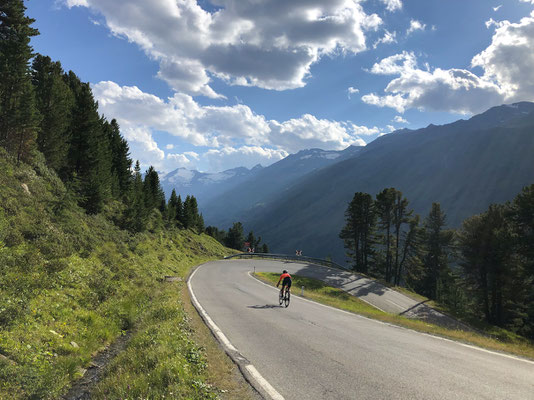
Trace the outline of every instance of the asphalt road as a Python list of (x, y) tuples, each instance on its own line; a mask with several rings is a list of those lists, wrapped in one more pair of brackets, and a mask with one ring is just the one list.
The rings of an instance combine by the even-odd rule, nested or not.
[(293, 296), (289, 308), (278, 307), (277, 291), (251, 277), (248, 272), (255, 266), (257, 271), (281, 272), (285, 267), (290, 273), (314, 267), (271, 261), (243, 260), (229, 260), (206, 263), (196, 271), (190, 282), (195, 297), (213, 321), (242, 355), (248, 359), (265, 379), (286, 399), (534, 399), (534, 362), (494, 353), (382, 323), (330, 308)]

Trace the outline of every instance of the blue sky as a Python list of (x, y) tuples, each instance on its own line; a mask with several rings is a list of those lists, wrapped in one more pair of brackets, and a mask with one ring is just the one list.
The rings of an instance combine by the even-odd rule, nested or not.
[(61, 62), (65, 70), (72, 69), (82, 80), (90, 82), (103, 114), (120, 122), (122, 132), (129, 142), (133, 158), (167, 172), (179, 167), (214, 172), (239, 166), (268, 165), (292, 153), (311, 147), (339, 150), (351, 144), (366, 144), (379, 136), (404, 127), (413, 129), (468, 117), (492, 106), (519, 101), (534, 101), (534, 0), (265, 0), (260, 2), (253, 0), (28, 0), (26, 13), (35, 19), (41, 35), (31, 40), (34, 50)]

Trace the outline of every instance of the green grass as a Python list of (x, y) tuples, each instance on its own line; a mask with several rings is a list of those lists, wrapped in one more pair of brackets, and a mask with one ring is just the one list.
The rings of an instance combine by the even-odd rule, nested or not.
[[(292, 294), (300, 295), (300, 288), (304, 286), (304, 297), (314, 301), (347, 311), (352, 312), (374, 319), (422, 332), (431, 334), (471, 344), (492, 350), (509, 353), (528, 358), (534, 359), (534, 345), (526, 340), (516, 335), (502, 335), (507, 340), (500, 340), (475, 333), (449, 329), (417, 320), (410, 319), (381, 311), (351, 295), (339, 289), (327, 286), (324, 282), (315, 279), (292, 275), (293, 281)], [(258, 272), (254, 275), (266, 283), (275, 285), (278, 281), (280, 274), (263, 272)]]
[[(133, 333), (126, 349), (113, 360), (96, 389), (95, 398), (166, 398), (211, 399), (221, 394), (220, 388), (233, 372), (219, 375), (219, 366), (210, 364), (210, 356), (199, 342), (196, 326), (183, 298), (184, 282), (192, 267), (209, 260), (218, 259), (231, 252), (210, 237), (183, 230), (159, 230), (133, 235), (116, 227), (111, 222), (122, 206), (117, 203), (108, 204), (104, 213), (96, 216), (88, 216), (70, 199), (61, 181), (38, 160), (36, 166), (16, 165), (0, 150), (0, 272), (0, 399), (57, 399), (62, 397), (73, 383), (84, 374), (94, 356), (112, 344), (127, 331)], [(182, 277), (182, 282), (168, 283), (162, 278), (166, 275)], [(30, 189), (28, 194), (22, 186), (23, 182)]]

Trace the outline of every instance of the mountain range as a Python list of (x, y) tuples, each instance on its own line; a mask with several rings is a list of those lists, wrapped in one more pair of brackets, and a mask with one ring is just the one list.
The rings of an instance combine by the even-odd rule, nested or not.
[(353, 147), (337, 152), (316, 149), (300, 151), (268, 167), (249, 170), (249, 175), (217, 187), (199, 205), (207, 223), (225, 229), (234, 221), (241, 221), (247, 230), (254, 230), (268, 243), (272, 251), (293, 253), (295, 249), (303, 249), (305, 255), (320, 257), (330, 256), (339, 263), (345, 260), (343, 245), (338, 235), (344, 223), (344, 213), (355, 192), (365, 192), (375, 195), (385, 187), (394, 187), (404, 193), (414, 211), (424, 217), (429, 212), (432, 202), (440, 202), (450, 227), (459, 227), (465, 218), (484, 211), (492, 203), (501, 203), (511, 199), (525, 186), (534, 183), (534, 103), (523, 102), (495, 107), (470, 119), (439, 126), (432, 125), (418, 130), (403, 129), (381, 137), (363, 147)]
[(313, 171), (349, 158), (357, 154), (363, 148), (359, 146), (351, 146), (341, 151), (332, 151), (317, 149), (309, 149), (290, 155), (282, 160), (265, 168), (258, 164), (252, 169), (240, 167), (217, 173), (205, 173), (184, 168), (179, 168), (161, 177), (161, 185), (168, 198), (174, 188), (182, 198), (190, 194), (195, 196), (206, 220), (210, 224), (227, 228), (241, 216), (243, 210), (261, 206), (266, 201), (282, 191), (287, 190), (304, 176)]

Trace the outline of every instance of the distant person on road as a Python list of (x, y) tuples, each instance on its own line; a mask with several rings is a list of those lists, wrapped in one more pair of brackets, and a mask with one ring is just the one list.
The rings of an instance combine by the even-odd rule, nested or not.
[(285, 286), (290, 293), (290, 289), (292, 284), (292, 279), (290, 275), (287, 270), (283, 270), (283, 272), (279, 279), (279, 280), (276, 286), (279, 287), (280, 282), (282, 282), (282, 285), (281, 292), (284, 293)]

